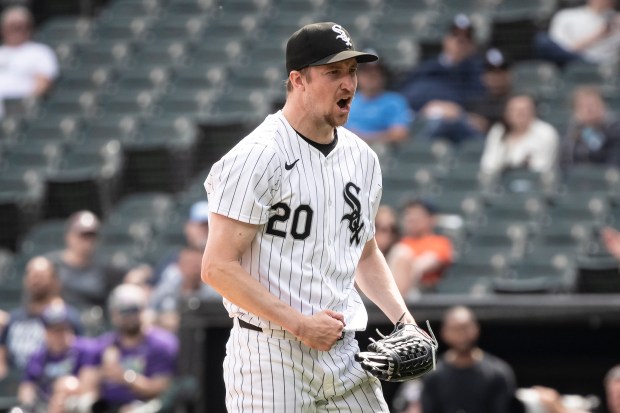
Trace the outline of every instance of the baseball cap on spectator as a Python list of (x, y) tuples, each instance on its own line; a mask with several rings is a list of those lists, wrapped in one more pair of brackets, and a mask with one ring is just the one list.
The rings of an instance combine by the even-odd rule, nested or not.
[(440, 209), (437, 204), (430, 200), (425, 198), (419, 198), (410, 201), (405, 204), (404, 209), (415, 207), (420, 207), (424, 209), (429, 215), (435, 215), (439, 213)]
[(209, 218), (209, 207), (207, 201), (198, 201), (192, 205), (189, 215), (189, 220), (193, 222), (203, 223), (208, 222)]
[(45, 308), (43, 312), (40, 317), (41, 321), (46, 328), (56, 327), (62, 325), (71, 325), (71, 322), (67, 308), (64, 303), (60, 302), (54, 302)]
[(485, 53), (484, 60), (484, 67), (486, 71), (495, 70), (509, 70), (511, 66), (511, 63), (505, 54), (500, 50), (496, 48), (491, 48)]
[(355, 50), (349, 34), (342, 26), (333, 22), (320, 22), (306, 25), (297, 31), (289, 38), (286, 48), (286, 68), (288, 73), (294, 70), (300, 70), (306, 67), (313, 66), (317, 66), (342, 61), (351, 58), (355, 58), (360, 63), (366, 63), (378, 60), (378, 56), (374, 54), (357, 51)]
[(79, 211), (69, 216), (67, 228), (69, 232), (74, 232), (82, 234), (87, 233), (96, 234), (99, 230), (100, 226), (100, 222), (96, 215), (89, 211)]
[(108, 306), (111, 311), (117, 311), (122, 314), (127, 314), (139, 312), (145, 308), (147, 303), (145, 292), (141, 287), (131, 284), (121, 284), (113, 290), (109, 299)]
[(453, 19), (449, 26), (448, 33), (455, 36), (463, 36), (471, 40), (474, 38), (474, 28), (473, 24), (471, 20), (467, 15), (463, 14), (457, 14)]

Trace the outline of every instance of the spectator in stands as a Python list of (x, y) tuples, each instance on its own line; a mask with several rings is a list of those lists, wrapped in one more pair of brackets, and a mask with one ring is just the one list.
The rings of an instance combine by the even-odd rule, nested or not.
[(2, 101), (9, 99), (16, 99), (33, 96), (40, 96), (46, 93), (50, 88), (59, 71), (58, 64), (55, 54), (48, 46), (31, 41), (33, 21), (32, 16), (28, 9), (20, 6), (14, 6), (6, 9), (0, 17), (0, 27), (3, 43), (0, 47), (0, 119), (2, 115)]
[(446, 101), (456, 103), (462, 106), (471, 100), (481, 96), (485, 91), (481, 80), (482, 68), (482, 62), (475, 56), (476, 48), (474, 37), (474, 28), (470, 19), (461, 13), (455, 17), (443, 39), (441, 54), (436, 58), (423, 62), (406, 78), (399, 89), (408, 101), (411, 108), (415, 111), (425, 112), (424, 106), (433, 101)]
[(582, 86), (575, 89), (573, 95), (573, 113), (572, 118), (562, 142), (561, 161), (563, 168), (568, 168), (574, 164), (593, 163), (614, 166), (620, 166), (620, 121), (610, 113), (600, 92), (595, 86)]
[[(189, 216), (184, 226), (185, 241), (186, 247), (204, 251), (209, 233), (209, 209), (207, 201), (196, 201), (190, 209)], [(175, 265), (178, 258), (179, 250), (175, 251), (166, 255), (156, 266), (154, 272), (154, 281), (158, 282), (169, 265)]]
[(92, 404), (95, 400), (98, 373), (95, 366), (96, 348), (93, 341), (89, 339), (76, 337), (71, 322), (69, 310), (61, 300), (57, 300), (45, 308), (41, 316), (41, 320), (45, 328), (45, 339), (43, 347), (32, 355), (28, 363), (21, 383), (18, 390), (18, 399), (21, 406), (26, 408), (26, 411), (47, 412), (50, 400), (59, 396), (54, 394), (55, 380), (69, 376), (79, 378), (82, 394), (86, 397), (84, 401), (86, 405)]
[[(44, 341), (45, 334), (43, 325), (40, 318), (43, 310), (53, 302), (59, 299), (60, 282), (53, 263), (49, 259), (39, 256), (31, 259), (27, 264), (23, 282), (24, 294), (24, 302), (22, 306), (12, 311), (7, 325), (0, 336), (0, 380), (8, 373), (9, 368), (14, 368), (18, 371), (24, 371), (31, 355), (41, 347)], [(69, 314), (72, 326), (77, 333), (83, 332), (78, 311), (69, 306)]]
[(509, 169), (528, 169), (534, 172), (545, 172), (555, 170), (557, 161), (559, 140), (557, 132), (553, 126), (537, 118), (535, 102), (529, 95), (515, 95), (508, 100), (504, 113), (503, 121), (494, 125), (488, 134), (481, 162), (481, 170), (485, 173), (492, 176), (498, 175)]
[[(387, 75), (385, 66), (377, 61), (372, 63), (359, 66), (357, 71), (358, 81), (357, 91), (351, 107), (351, 112), (346, 126), (369, 144), (383, 144), (403, 141), (407, 138), (412, 118), (407, 102), (401, 94), (386, 90)], [(373, 49), (367, 52), (377, 54)]]
[(618, 51), (620, 47), (620, 19), (614, 8), (615, 0), (588, 0), (586, 5), (578, 7), (561, 10), (552, 18), (548, 33), (539, 33), (535, 39), (535, 48), (539, 57), (550, 60), (562, 67), (573, 61), (583, 61), (597, 64), (606, 63), (616, 64), (618, 60)]
[(423, 413), (421, 403), (422, 381), (419, 379), (404, 382), (398, 389), (393, 400), (393, 408), (396, 413)]
[(453, 255), (453, 247), (449, 238), (435, 233), (436, 217), (439, 212), (437, 206), (427, 200), (415, 200), (410, 202), (405, 206), (402, 217), (403, 238), (392, 249), (388, 257), (388, 262), (398, 287), (403, 297), (408, 298), (415, 296), (421, 290), (427, 291), (433, 289), (439, 281), (445, 269), (451, 264)]
[(58, 274), (63, 286), (61, 294), (65, 301), (80, 308), (88, 308), (94, 306), (103, 307), (109, 292), (115, 283), (116, 273), (125, 271), (113, 268), (111, 264), (99, 262), (95, 257), (100, 226), (99, 219), (92, 213), (88, 211), (80, 211), (73, 214), (68, 218), (65, 239), (66, 249), (48, 254), (48, 256), (57, 267)]
[(398, 224), (398, 218), (395, 210), (391, 207), (387, 205), (382, 205), (378, 208), (375, 220), (375, 235), (378, 247), (383, 254), (387, 256), (392, 248), (400, 238)]
[(486, 93), (474, 97), (466, 102), (463, 106), (455, 102), (435, 100), (425, 105), (420, 114), (425, 120), (425, 126), (419, 133), (420, 137), (427, 139), (435, 139), (439, 138), (448, 140), (455, 144), (471, 139), (482, 139), (491, 125), (501, 120), (504, 107), (512, 89), (512, 81), (510, 69), (510, 63), (504, 54), (500, 50), (493, 48), (485, 52), (482, 78)]
[(620, 262), (620, 232), (612, 227), (605, 227), (601, 233), (601, 238), (603, 242), (609, 253), (613, 256)]
[(449, 308), (444, 314), (442, 324), (441, 335), (448, 348), (438, 362), (436, 370), (423, 377), (424, 386), (422, 392), (422, 412), (427, 413), (469, 412), (484, 413), (509, 413), (516, 387), (515, 378), (511, 367), (502, 360), (484, 351), (477, 346), (480, 328), (473, 312), (464, 306)]
[(201, 264), (203, 251), (190, 248), (185, 248), (179, 253), (177, 261), (166, 268), (159, 283), (153, 291), (150, 301), (150, 310), (155, 324), (173, 332), (177, 332), (180, 320), (179, 307), (181, 301), (194, 297), (203, 300), (221, 300), (221, 296), (211, 287), (201, 281)]
[(620, 413), (620, 365), (616, 365), (607, 373), (604, 379), (604, 385), (606, 394), (606, 398), (608, 410), (609, 413)]
[(139, 405), (143, 402), (162, 395), (170, 385), (174, 373), (178, 348), (178, 340), (174, 335), (165, 330), (154, 327), (150, 328), (145, 326), (142, 319), (147, 303), (147, 298), (143, 289), (135, 285), (121, 284), (112, 291), (109, 301), (109, 312), (114, 331), (103, 335), (98, 340), (99, 351), (97, 363), (100, 369), (99, 393), (101, 401), (115, 409), (126, 408)]

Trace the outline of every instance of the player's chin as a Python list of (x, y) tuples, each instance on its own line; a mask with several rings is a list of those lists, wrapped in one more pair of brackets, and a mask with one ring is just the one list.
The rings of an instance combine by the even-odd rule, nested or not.
[(330, 126), (335, 127), (343, 126), (347, 123), (349, 115), (348, 113), (336, 113), (331, 115), (327, 116), (327, 122)]

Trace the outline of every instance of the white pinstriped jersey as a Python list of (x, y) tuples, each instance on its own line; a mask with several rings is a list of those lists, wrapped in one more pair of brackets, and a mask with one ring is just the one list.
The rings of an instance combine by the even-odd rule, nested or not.
[[(367, 323), (367, 314), (361, 298), (354, 285), (355, 270), (365, 244), (374, 236), (374, 219), (381, 197), (381, 172), (376, 154), (360, 139), (351, 132), (342, 127), (337, 128), (337, 145), (327, 156), (298, 135), (281, 112), (271, 115), (213, 166), (205, 182), (211, 212), (223, 215), (243, 222), (260, 225), (257, 235), (241, 259), (241, 266), (274, 295), (302, 313), (309, 315), (328, 309), (344, 313), (347, 330), (364, 330)], [(231, 317), (238, 316), (245, 321), (264, 328), (278, 329), (282, 327), (253, 315), (225, 299), (224, 303)]]

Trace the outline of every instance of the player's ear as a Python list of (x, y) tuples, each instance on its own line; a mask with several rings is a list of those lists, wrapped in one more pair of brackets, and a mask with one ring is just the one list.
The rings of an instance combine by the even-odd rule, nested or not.
[(291, 85), (292, 85), (294, 89), (300, 88), (302, 91), (305, 88), (304, 75), (301, 71), (294, 70), (290, 72), (289, 77), (289, 81)]

